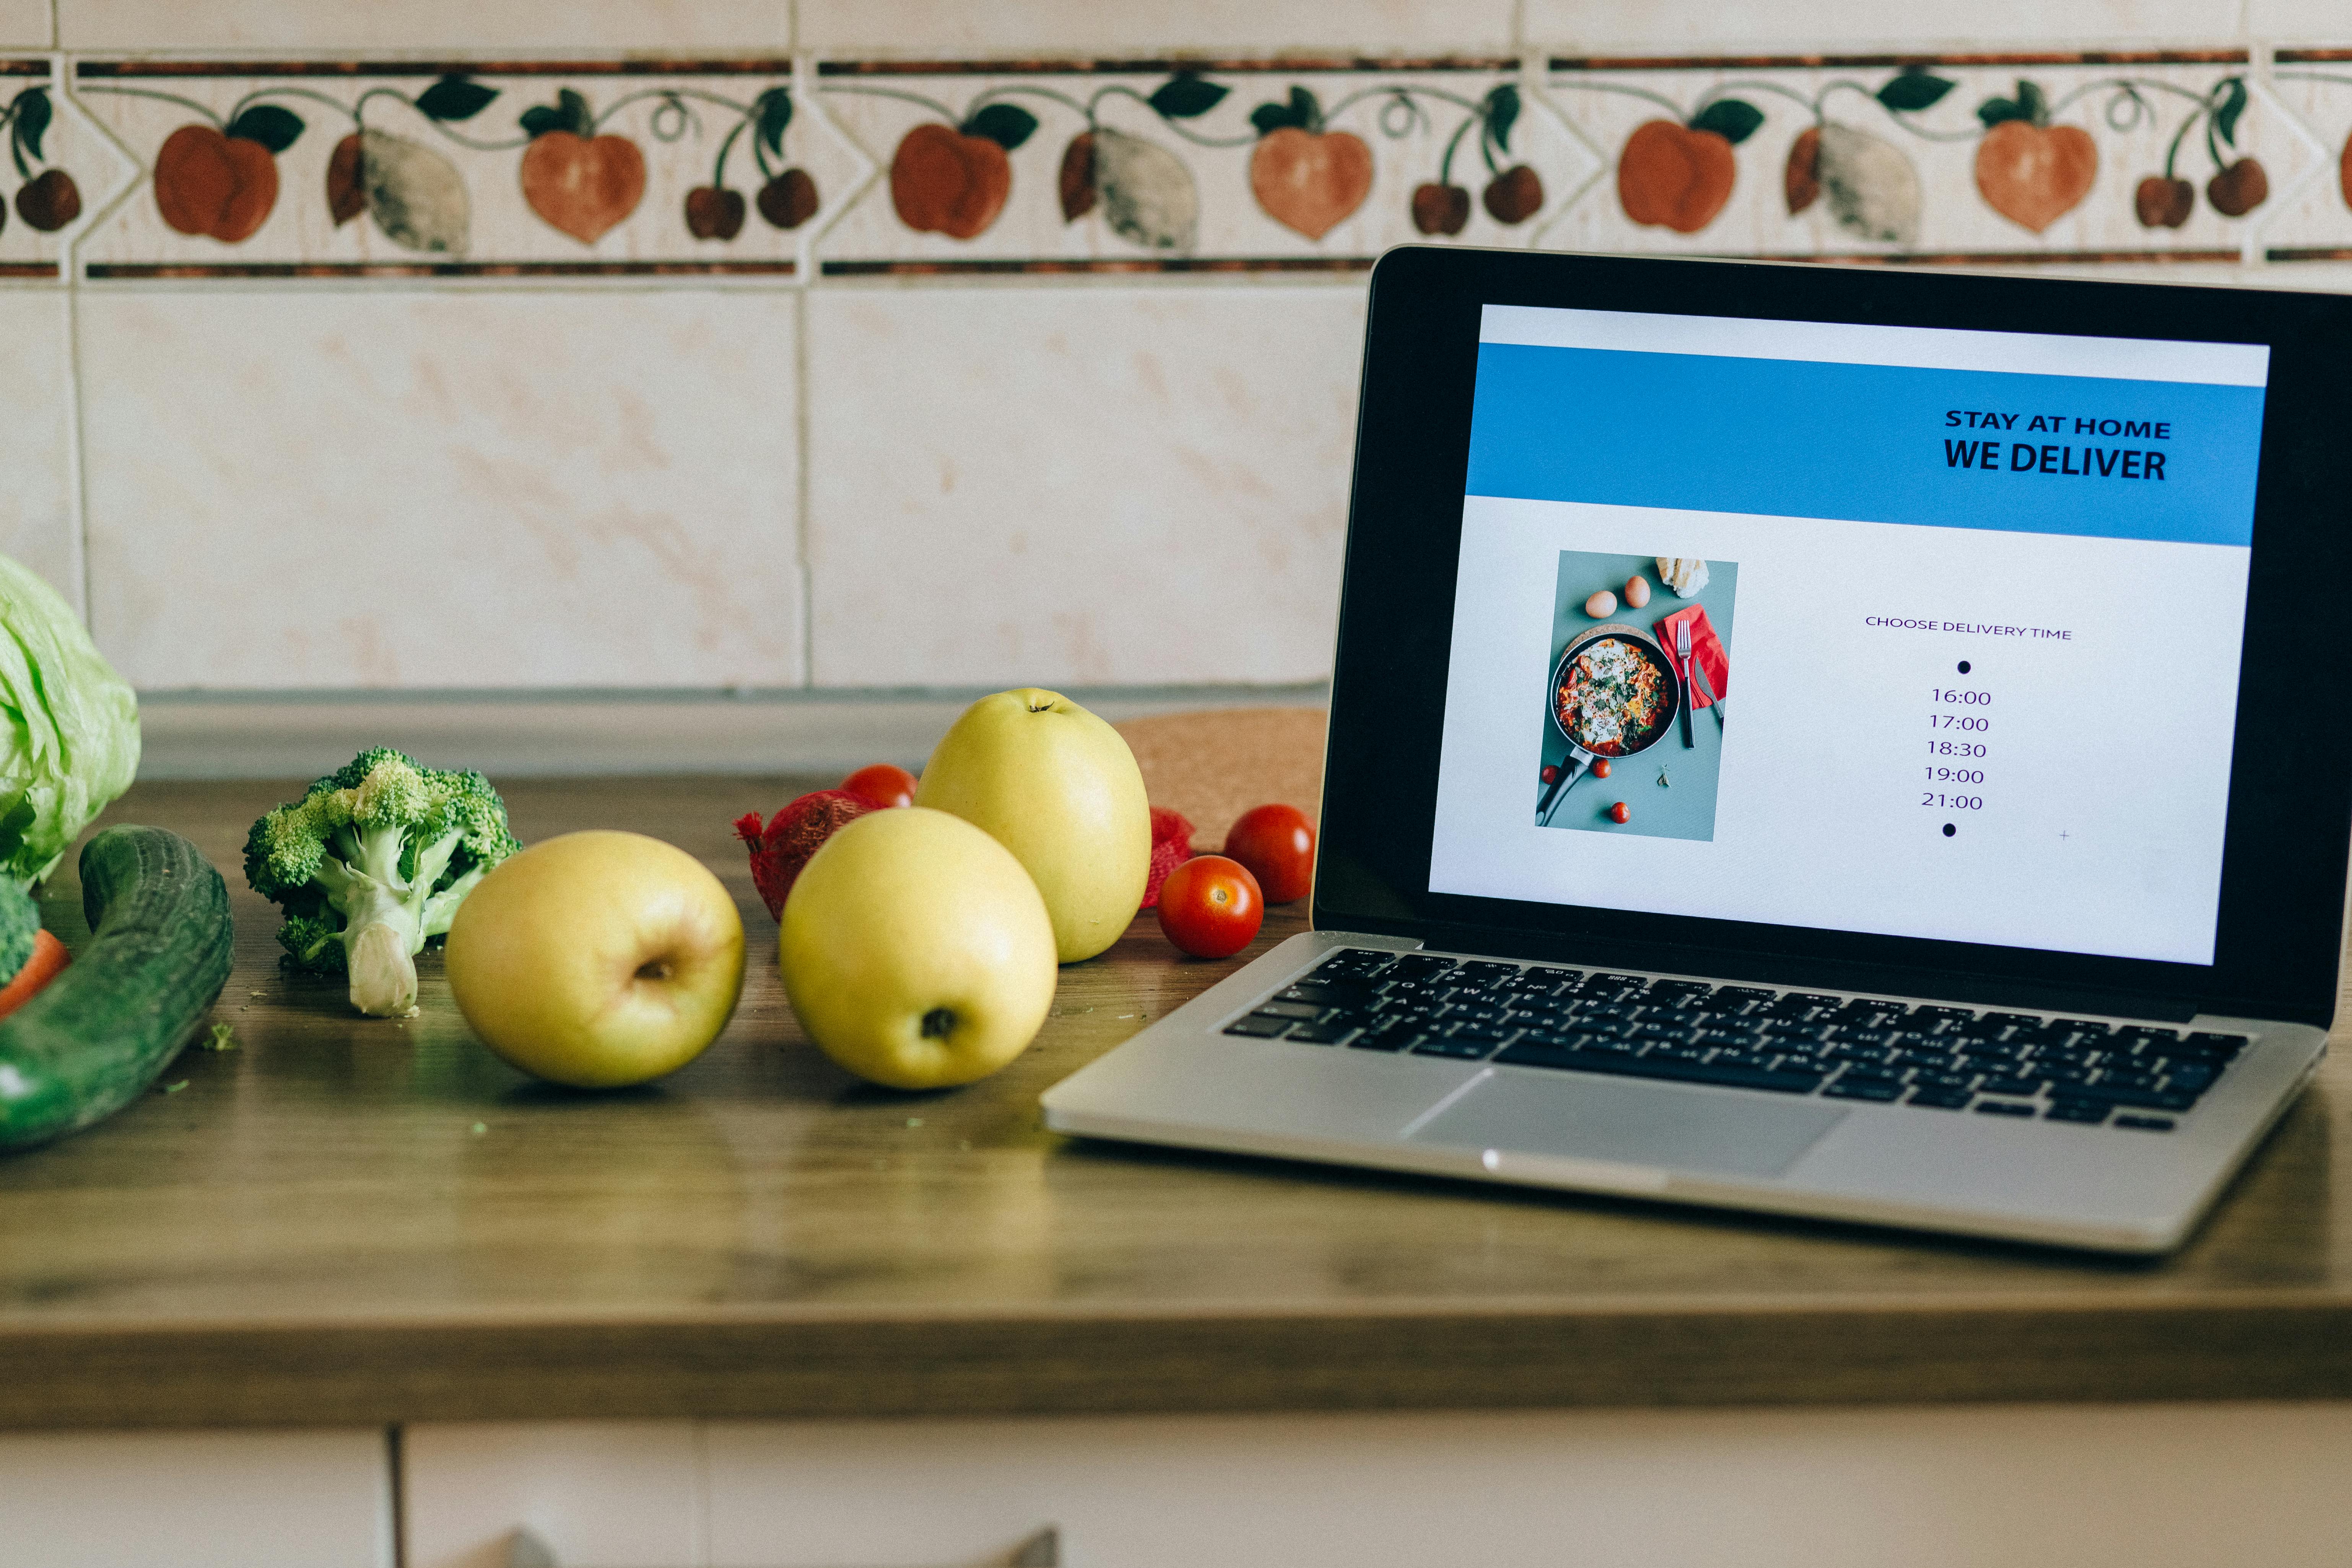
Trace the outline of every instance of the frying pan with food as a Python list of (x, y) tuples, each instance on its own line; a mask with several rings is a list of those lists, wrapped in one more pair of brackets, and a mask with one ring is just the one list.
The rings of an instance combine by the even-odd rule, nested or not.
[[(1547, 790), (1538, 809), (1538, 826), (1547, 826), (1570, 784), (1598, 757), (1629, 757), (1648, 749), (1669, 731), (1685, 699), (1670, 658), (1652, 636), (1628, 624), (1606, 623), (1571, 637), (1559, 660), (1546, 698), (1551, 723), (1570, 748), (1558, 777)], [(1587, 652), (1601, 653), (1606, 662), (1622, 665), (1633, 660), (1645, 663), (1655, 670), (1656, 680), (1647, 683), (1652, 700), (1633, 705), (1641, 721), (1636, 728), (1604, 737), (1594, 733), (1605, 724), (1572, 710), (1567, 695), (1572, 678), (1580, 690), (1587, 682), (1576, 661)], [(1622, 647), (1623, 654), (1604, 652), (1605, 644)], [(1612, 710), (1622, 718), (1627, 708), (1616, 704)]]

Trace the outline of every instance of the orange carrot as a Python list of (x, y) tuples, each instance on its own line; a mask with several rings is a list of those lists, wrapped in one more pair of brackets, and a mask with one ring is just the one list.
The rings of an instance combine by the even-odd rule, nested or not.
[(48, 931), (42, 930), (37, 932), (33, 952), (12, 981), (0, 989), (0, 1017), (5, 1017), (30, 1000), (68, 967), (72, 958), (65, 946)]

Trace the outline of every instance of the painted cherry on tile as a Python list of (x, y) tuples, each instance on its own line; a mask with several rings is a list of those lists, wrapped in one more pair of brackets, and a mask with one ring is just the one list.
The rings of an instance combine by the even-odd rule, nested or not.
[(568, 87), (560, 90), (556, 104), (532, 107), (521, 118), (522, 129), (531, 137), (520, 162), (520, 185), (527, 203), (546, 223), (590, 246), (632, 214), (644, 195), (646, 174), (643, 154), (633, 142), (620, 135), (596, 133), (594, 119), (583, 96)]
[(2161, 174), (2149, 175), (2138, 182), (2134, 194), (2134, 214), (2143, 227), (2182, 227), (2194, 211), (2196, 189), (2176, 172), (2180, 148), (2189, 132), (2202, 124), (2207, 153), (2215, 171), (2206, 186), (2207, 202), (2224, 217), (2242, 216), (2267, 199), (2269, 187), (2266, 171), (2256, 158), (2234, 155), (2238, 123), (2250, 100), (2243, 78), (2231, 76), (2218, 82), (2183, 121), (2171, 138)]
[(684, 199), (684, 217), (688, 233), (698, 239), (732, 240), (741, 232), (747, 210), (743, 195), (727, 184), (727, 163), (738, 141), (748, 128), (751, 132), (752, 155), (764, 180), (755, 198), (759, 212), (772, 226), (790, 230), (814, 214), (818, 204), (814, 183), (803, 169), (782, 167), (782, 139), (794, 113), (790, 89), (776, 86), (762, 92), (745, 108), (719, 147), (710, 184), (689, 189)]
[(1452, 167), (1462, 141), (1474, 126), (1479, 131), (1479, 149), (1490, 176), (1481, 194), (1481, 204), (1496, 221), (1510, 226), (1525, 221), (1542, 208), (1545, 190), (1538, 172), (1524, 162), (1507, 168), (1499, 161), (1509, 154), (1509, 136), (1522, 107), (1517, 86), (1505, 82), (1491, 89), (1453, 132), (1442, 154), (1436, 180), (1415, 187), (1409, 208), (1416, 229), (1425, 235), (1458, 235), (1467, 224), (1472, 209), (1470, 191), (1454, 182)]
[(1277, 222), (1311, 240), (1318, 240), (1360, 207), (1370, 190), (1374, 163), (1369, 146), (1352, 132), (1327, 130), (1318, 100), (1308, 89), (1294, 86), (1286, 101), (1264, 103), (1249, 116), (1259, 135), (1248, 165), (1252, 192), (1262, 210)]
[[(53, 232), (70, 224), (81, 212), (81, 197), (75, 181), (64, 169), (52, 167), (35, 174), (32, 164), (42, 159), (42, 142), (52, 120), (53, 107), (46, 89), (29, 86), (17, 93), (0, 116), (7, 126), (10, 155), (23, 183), (14, 198), (16, 212), (26, 225), (39, 232)], [(5, 207), (0, 207), (0, 223), (5, 223)]]

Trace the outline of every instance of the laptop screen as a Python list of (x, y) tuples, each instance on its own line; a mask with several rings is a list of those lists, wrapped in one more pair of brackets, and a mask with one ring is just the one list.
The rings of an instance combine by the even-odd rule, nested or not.
[(1429, 885), (1438, 892), (2200, 964), (2213, 963), (2268, 347), (1487, 305), (1482, 320)]

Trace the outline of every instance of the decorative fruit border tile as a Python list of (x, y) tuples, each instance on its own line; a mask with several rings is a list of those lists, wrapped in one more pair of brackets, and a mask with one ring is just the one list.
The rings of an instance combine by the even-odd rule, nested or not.
[(140, 186), (79, 249), (88, 277), (478, 276), (703, 274), (791, 275), (831, 193), (854, 192), (871, 172), (852, 147), (815, 126), (791, 60), (479, 63), (84, 61), (76, 67), (74, 94), (142, 163)]
[(78, 59), (60, 95), (47, 60), (0, 61), (0, 123), (8, 129), (21, 223), (0, 230), (0, 276), (52, 276), (62, 264), (93, 279), (727, 275), (799, 279), (887, 273), (1349, 270), (1403, 241), (1874, 261), (2352, 260), (2352, 49), (2162, 51), (1840, 57), (869, 61), (793, 59), (418, 62)]

